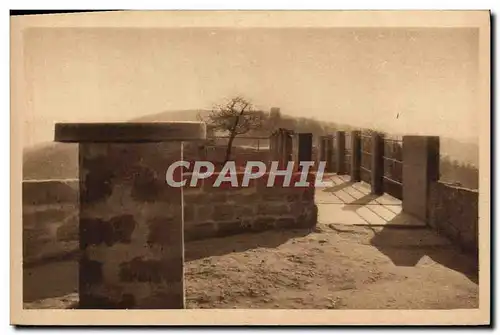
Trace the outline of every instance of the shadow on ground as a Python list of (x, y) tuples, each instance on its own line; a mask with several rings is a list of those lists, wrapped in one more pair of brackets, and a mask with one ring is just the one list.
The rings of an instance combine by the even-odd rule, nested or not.
[(276, 230), (257, 233), (249, 233), (218, 238), (213, 238), (189, 242), (185, 243), (185, 261), (189, 261), (212, 256), (220, 256), (237, 252), (243, 252), (251, 249), (262, 248), (275, 248), (291, 239), (305, 236), (313, 232), (313, 229), (293, 229), (291, 230)]
[[(378, 231), (374, 231), (375, 236), (371, 239), (370, 243), (382, 253), (391, 259), (396, 266), (407, 266), (412, 267), (416, 265), (422, 257), (427, 256), (437, 263), (450, 269), (461, 273), (478, 285), (478, 259), (472, 255), (465, 253), (447, 239), (439, 235), (429, 228), (425, 227), (403, 228), (398, 226), (398, 221), (406, 220), (403, 214), (399, 214), (390, 221), (397, 226), (389, 227), (383, 227)], [(407, 233), (411, 231), (415, 233)]]
[[(50, 298), (68, 296), (74, 293), (78, 292), (78, 252), (70, 253), (66, 257), (57, 259), (51, 259), (44, 262), (39, 262), (24, 266), (23, 275), (23, 301), (26, 303)], [(185, 245), (185, 260), (190, 261), (211, 256), (221, 256), (236, 252), (243, 252), (251, 249), (262, 248), (275, 248), (291, 239), (305, 236), (313, 231), (310, 229), (295, 229), (293, 230), (285, 230), (267, 231), (253, 234), (249, 233), (218, 238), (213, 238), (197, 241), (187, 242)]]
[(23, 302), (29, 302), (49, 298), (64, 296), (73, 293), (78, 292), (78, 261), (75, 259), (70, 261), (58, 261), (37, 266), (29, 267), (25, 267), (23, 271)]
[(321, 191), (324, 192), (330, 193), (334, 193), (341, 190), (353, 185), (355, 183), (350, 181), (345, 181), (345, 182), (328, 187), (323, 188)]

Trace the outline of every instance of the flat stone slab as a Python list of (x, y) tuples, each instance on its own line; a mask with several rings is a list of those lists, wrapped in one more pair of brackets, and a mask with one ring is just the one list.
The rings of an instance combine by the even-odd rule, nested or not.
[(55, 141), (58, 142), (152, 142), (177, 141), (201, 140), (206, 138), (206, 124), (202, 122), (155, 122), (133, 123), (118, 123), (55, 123)]
[(372, 226), (422, 227), (426, 227), (425, 223), (407, 214), (403, 213), (402, 208), (402, 201), (388, 194), (378, 195), (371, 194), (371, 189), (370, 185), (364, 182), (351, 182), (349, 175), (325, 175), (324, 180), (327, 184), (323, 187), (317, 188), (315, 194), (315, 201), (318, 207), (318, 224), (324, 224), (347, 225)]
[(326, 204), (330, 203), (343, 204), (352, 204), (393, 205), (402, 206), (402, 201), (386, 193), (382, 195), (377, 195), (371, 194), (371, 189), (370, 185), (364, 182), (351, 182), (349, 176), (345, 175), (336, 175), (328, 177), (323, 177), (326, 185), (323, 187), (316, 188), (315, 198), (317, 204)]
[(364, 204), (318, 203), (318, 224), (324, 224), (347, 225), (374, 226), (416, 227), (426, 227), (425, 223), (409, 215), (402, 212), (402, 206), (394, 205), (368, 204)]

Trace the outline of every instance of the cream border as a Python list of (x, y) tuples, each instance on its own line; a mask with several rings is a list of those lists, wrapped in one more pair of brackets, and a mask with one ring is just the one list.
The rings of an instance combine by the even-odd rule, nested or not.
[[(391, 324), (424, 325), (440, 324), (449, 325), (467, 325), (488, 324), (490, 320), (490, 18), (489, 11), (187, 11), (159, 12), (155, 11), (136, 11), (15, 17), (11, 18), (11, 130), (11, 223), (11, 323), (30, 325), (159, 325), (164, 324), (213, 325), (217, 324), (306, 325), (351, 325), (372, 324), (387, 325)], [(225, 27), (240, 28), (263, 27), (458, 27), (476, 27), (480, 29), (479, 40), (479, 74), (480, 96), (478, 103), (478, 114), (481, 119), (480, 132), (480, 187), (479, 202), (480, 232), (479, 236), (480, 256), (480, 308), (475, 310), (171, 310), (114, 311), (46, 310), (22, 310), (22, 248), (21, 201), (22, 147), (21, 126), (27, 110), (27, 102), (23, 97), (25, 90), (23, 54), (23, 30), (32, 27), (131, 27), (140, 28), (195, 27)]]

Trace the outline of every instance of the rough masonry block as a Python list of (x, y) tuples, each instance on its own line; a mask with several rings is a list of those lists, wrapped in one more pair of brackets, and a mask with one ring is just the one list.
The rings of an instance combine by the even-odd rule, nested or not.
[(182, 159), (182, 140), (205, 138), (205, 125), (201, 123), (164, 123), (56, 124), (56, 141), (79, 143), (80, 217), (80, 247), (82, 252), (79, 271), (79, 308), (92, 309), (125, 308), (152, 309), (184, 308), (183, 264), (183, 211), (182, 188), (172, 187), (166, 183), (166, 171), (171, 163)]

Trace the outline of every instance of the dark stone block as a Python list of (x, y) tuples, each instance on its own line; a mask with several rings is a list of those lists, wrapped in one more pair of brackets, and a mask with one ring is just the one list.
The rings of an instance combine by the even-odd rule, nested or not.
[(307, 228), (315, 226), (317, 222), (318, 212), (317, 206), (315, 205), (312, 206), (308, 208), (304, 208), (304, 213), (298, 216), (297, 221), (297, 226)]
[(183, 261), (181, 257), (168, 260), (147, 260), (137, 257), (132, 260), (121, 264), (120, 267), (120, 279), (125, 282), (143, 282), (158, 283), (162, 282), (173, 283), (182, 282), (183, 278)]
[(184, 204), (199, 204), (204, 202), (207, 198), (207, 194), (198, 192), (184, 192), (183, 196), (184, 198)]
[[(184, 297), (183, 290), (184, 289), (180, 288), (174, 291), (164, 292), (161, 291), (153, 292), (151, 296), (141, 302), (139, 308), (148, 309), (184, 309)], [(176, 286), (173, 287), (176, 288)]]
[(214, 207), (213, 219), (219, 221), (229, 220), (233, 218), (234, 216), (234, 207), (230, 205), (219, 205)]
[(83, 158), (83, 168), (88, 171), (87, 173), (80, 171), (80, 201), (82, 204), (89, 203), (93, 203), (107, 199), (112, 194), (114, 173), (109, 168), (106, 158), (100, 157), (89, 159)]
[(88, 259), (87, 255), (83, 255), (79, 263), (79, 276), (80, 290), (83, 291), (90, 285), (100, 284), (103, 279), (102, 269), (102, 265), (100, 262)]
[(184, 240), (189, 241), (198, 240), (209, 237), (212, 237), (216, 235), (216, 230), (214, 222), (204, 222), (193, 225), (185, 227), (184, 234)]
[(302, 195), (297, 192), (295, 192), (286, 196), (286, 201), (290, 202), (294, 202), (302, 200)]
[(253, 219), (247, 218), (243, 219), (242, 219), (240, 224), (241, 224), (242, 229), (245, 231), (251, 230), (252, 229)]
[(121, 215), (113, 218), (109, 220), (109, 223), (112, 227), (113, 236), (108, 242), (108, 246), (117, 242), (126, 243), (131, 243), (131, 236), (136, 226), (136, 223), (132, 215)]
[(226, 198), (227, 200), (233, 202), (231, 203), (236, 203), (245, 204), (254, 203), (260, 199), (261, 197), (262, 196), (257, 193), (247, 193), (247, 194), (236, 191), (236, 192), (231, 193), (227, 194)]
[(81, 218), (79, 227), (80, 243), (80, 249), (86, 249), (90, 245), (98, 245), (110, 239), (112, 234), (111, 224), (110, 226), (106, 221), (96, 218)]
[(132, 123), (56, 123), (55, 128), (55, 141), (60, 142), (155, 142), (174, 141), (201, 140), (206, 138), (206, 128), (205, 123), (201, 122), (136, 122)]
[(244, 217), (252, 216), (254, 215), (254, 211), (253, 207), (247, 206), (243, 206), (235, 205), (234, 208), (234, 215), (236, 219), (240, 219)]
[(148, 220), (149, 232), (147, 242), (150, 244), (173, 245), (182, 245), (182, 226), (180, 217), (176, 218), (170, 217), (159, 217)]
[(297, 225), (295, 219), (290, 217), (291, 218), (280, 218), (276, 220), (275, 226), (278, 228), (283, 228), (283, 229), (296, 227)]
[(260, 217), (262, 218), (258, 218), (253, 222), (252, 226), (252, 230), (257, 231), (261, 231), (268, 230), (274, 228), (274, 226), (276, 219), (273, 217)]
[(198, 220), (202, 221), (212, 217), (213, 216), (214, 208), (212, 205), (203, 205), (197, 207), (197, 211), (196, 216)]
[(169, 186), (165, 182), (165, 185), (161, 185), (161, 183), (158, 179), (158, 177), (154, 171), (143, 166), (139, 173), (134, 177), (131, 195), (134, 200), (146, 202), (153, 202), (158, 200), (160, 192), (162, 192), (162, 188)]
[(195, 220), (196, 216), (196, 206), (186, 205), (184, 207), (184, 222), (191, 222)]
[(279, 204), (271, 203), (262, 203), (260, 204), (259, 204), (257, 209), (257, 213), (261, 215), (276, 215), (285, 214), (289, 212), (289, 209), (286, 203), (277, 203)]
[(266, 192), (264, 191), (261, 196), (264, 201), (287, 201), (287, 200), (290, 195), (282, 194), (285, 192)]
[(121, 215), (110, 219), (108, 222), (97, 218), (81, 218), (79, 231), (80, 233), (80, 247), (83, 249), (90, 245), (97, 245), (104, 243), (109, 246), (119, 242), (120, 243), (131, 243), (131, 236), (135, 228), (136, 224), (134, 217), (131, 215)]
[(217, 236), (227, 236), (231, 235), (238, 234), (246, 230), (242, 225), (240, 220), (235, 220), (231, 221), (224, 221), (218, 222), (216, 223), (217, 231)]
[(314, 199), (314, 197), (315, 189), (311, 187), (303, 190), (302, 197), (303, 200), (309, 200), (313, 201)]

